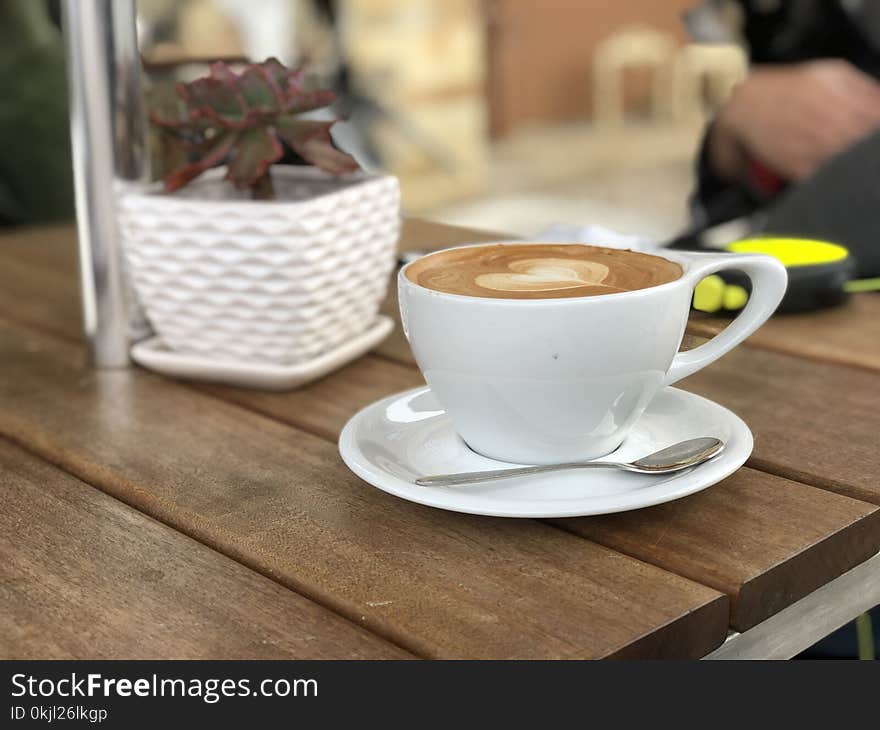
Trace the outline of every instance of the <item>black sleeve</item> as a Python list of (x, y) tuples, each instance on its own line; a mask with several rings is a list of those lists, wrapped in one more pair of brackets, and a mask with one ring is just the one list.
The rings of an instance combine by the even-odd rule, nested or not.
[(750, 214), (763, 203), (754, 196), (746, 186), (721, 180), (712, 169), (708, 159), (708, 138), (711, 126), (706, 129), (696, 163), (696, 184), (689, 203), (691, 222), (691, 231), (699, 231), (717, 224)]
[[(738, 0), (743, 12), (742, 34), (749, 49), (750, 63), (795, 63), (815, 58), (830, 57), (845, 58), (864, 70), (880, 74), (880, 57), (868, 47), (863, 36), (839, 4), (820, 0), (789, 0), (770, 4), (757, 0)], [(708, 161), (707, 142), (710, 126), (705, 134), (696, 163), (695, 187), (690, 199), (690, 227), (680, 240), (691, 239), (709, 227), (750, 214), (766, 205), (767, 199), (745, 185), (726, 183), (715, 175)]]

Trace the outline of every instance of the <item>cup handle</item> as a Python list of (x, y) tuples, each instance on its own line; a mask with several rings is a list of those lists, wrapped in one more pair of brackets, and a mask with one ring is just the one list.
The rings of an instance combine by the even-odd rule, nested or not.
[(787, 287), (787, 273), (785, 267), (777, 259), (761, 254), (694, 253), (676, 252), (668, 258), (674, 258), (686, 267), (685, 277), (688, 281), (692, 293), (699, 282), (708, 275), (727, 269), (735, 269), (743, 272), (751, 279), (752, 290), (745, 308), (723, 331), (708, 342), (693, 349), (676, 354), (666, 375), (665, 384), (669, 385), (700, 370), (726, 353), (749, 336), (771, 316), (781, 301)]

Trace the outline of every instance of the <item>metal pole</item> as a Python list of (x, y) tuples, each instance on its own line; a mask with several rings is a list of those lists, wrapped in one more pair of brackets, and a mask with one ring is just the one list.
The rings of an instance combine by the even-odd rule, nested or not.
[(85, 331), (95, 367), (107, 368), (128, 367), (130, 307), (127, 301), (122, 258), (116, 223), (115, 196), (122, 181), (143, 179), (145, 172), (145, 147), (144, 120), (136, 36), (134, 0), (63, 0), (63, 19), (69, 82), (72, 150), (80, 253), (80, 268)]
[(139, 53), (136, 24), (137, 14), (135, 0), (112, 0), (113, 63), (111, 68), (115, 74), (113, 97), (116, 173), (117, 178), (121, 180), (142, 183), (147, 180), (149, 163), (146, 126), (141, 79), (141, 61)]

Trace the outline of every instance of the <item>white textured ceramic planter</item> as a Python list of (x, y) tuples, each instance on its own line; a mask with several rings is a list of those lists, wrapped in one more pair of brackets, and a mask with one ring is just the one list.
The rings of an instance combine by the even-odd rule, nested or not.
[(182, 191), (170, 196), (155, 190), (124, 195), (119, 202), (119, 222), (125, 253), (136, 292), (157, 335), (171, 348), (179, 352), (236, 361), (293, 364), (315, 358), (367, 329), (375, 318), (395, 262), (399, 225), (399, 187), (396, 177), (358, 174), (339, 179), (309, 167), (275, 167), (272, 172), (277, 201), (253, 201), (234, 191), (219, 169), (210, 171)]

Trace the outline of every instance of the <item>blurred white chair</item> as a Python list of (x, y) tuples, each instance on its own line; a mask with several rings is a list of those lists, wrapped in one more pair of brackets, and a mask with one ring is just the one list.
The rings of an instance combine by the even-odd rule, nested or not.
[(746, 55), (740, 47), (732, 44), (688, 44), (679, 51), (675, 62), (673, 100), (673, 116), (680, 120), (695, 117), (718, 108), (727, 99), (735, 85), (746, 77), (748, 66)]
[(616, 32), (601, 42), (595, 49), (593, 61), (593, 112), (595, 121), (600, 124), (609, 125), (621, 124), (624, 117), (625, 97), (624, 78), (626, 70), (637, 69), (648, 69), (651, 73), (651, 98), (650, 113), (652, 118), (670, 118), (674, 111), (672, 99), (673, 89), (673, 68), (678, 45), (671, 34), (645, 26), (631, 26)]

